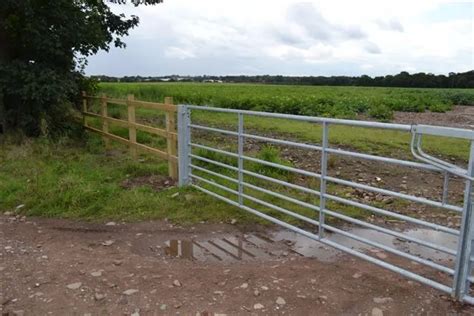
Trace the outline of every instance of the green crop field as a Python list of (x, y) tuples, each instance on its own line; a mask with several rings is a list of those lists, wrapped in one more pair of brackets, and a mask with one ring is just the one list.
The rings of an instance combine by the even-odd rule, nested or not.
[(389, 120), (392, 116), (393, 111), (422, 112), (426, 110), (441, 112), (447, 111), (454, 105), (474, 105), (474, 89), (422, 89), (400, 88), (358, 87), (302, 86), (240, 84), (196, 83), (103, 83), (99, 85), (101, 91), (111, 96), (124, 97), (128, 94), (134, 94), (136, 98), (142, 100), (157, 101), (161, 100), (166, 96), (172, 96), (177, 103), (186, 103), (200, 105), (206, 104), (221, 107), (317, 116), (326, 116), (344, 118), (354, 118), (358, 114), (365, 114), (376, 119)]

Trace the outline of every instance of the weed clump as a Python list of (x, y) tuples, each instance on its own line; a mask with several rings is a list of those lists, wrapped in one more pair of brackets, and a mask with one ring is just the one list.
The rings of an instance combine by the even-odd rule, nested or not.
[[(276, 147), (269, 145), (264, 145), (261, 149), (257, 155), (257, 158), (268, 162), (285, 166), (290, 167), (295, 166), (291, 162), (281, 157), (280, 150)], [(263, 175), (279, 178), (280, 177), (289, 178), (292, 174), (290, 171), (275, 167), (259, 163), (252, 163), (251, 170)]]
[(368, 115), (374, 118), (378, 119), (382, 121), (389, 121), (394, 118), (393, 117), (393, 111), (387, 105), (379, 103), (376, 103), (370, 107), (368, 111)]

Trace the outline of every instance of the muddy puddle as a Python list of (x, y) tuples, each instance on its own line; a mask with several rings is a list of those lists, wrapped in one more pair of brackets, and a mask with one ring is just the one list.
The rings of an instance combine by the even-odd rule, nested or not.
[[(291, 231), (283, 229), (264, 233), (234, 234), (217, 234), (211, 238), (207, 239), (196, 238), (192, 239), (174, 239), (166, 241), (164, 247), (164, 254), (170, 257), (201, 261), (231, 261), (276, 259), (292, 256), (301, 256), (317, 259), (324, 262), (335, 262), (342, 254), (341, 252), (314, 240)], [(453, 261), (453, 256), (440, 252), (369, 229), (352, 228), (345, 230), (356, 235), (405, 252), (435, 261), (446, 262)], [(457, 241), (455, 237), (446, 233), (423, 229), (416, 229), (404, 231), (408, 236), (456, 250)], [(345, 246), (362, 252), (371, 253), (381, 252), (382, 250), (367, 245), (337, 234), (328, 234), (328, 238)]]

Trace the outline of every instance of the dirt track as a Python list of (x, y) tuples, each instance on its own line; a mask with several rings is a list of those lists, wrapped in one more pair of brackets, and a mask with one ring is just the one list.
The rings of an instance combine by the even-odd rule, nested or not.
[[(0, 220), (0, 302), (3, 315), (17, 314), (32, 315), (87, 315), (139, 315), (173, 314), (194, 315), (235, 314), (249, 315), (256, 314), (321, 315), (348, 314), (371, 315), (402, 315), (415, 314), (444, 315), (448, 313), (473, 314), (474, 308), (453, 303), (442, 293), (347, 255), (337, 254), (326, 262), (304, 257), (291, 251), (285, 251), (285, 245), (277, 243), (264, 255), (245, 259), (245, 253), (241, 254), (242, 259), (209, 260), (174, 258), (167, 255), (166, 241), (171, 239), (206, 240), (223, 235), (243, 235), (236, 225), (200, 225), (183, 229), (164, 222), (148, 222), (132, 224), (118, 223), (114, 225), (83, 223), (62, 220), (20, 219), (2, 216)], [(253, 227), (261, 236), (269, 233), (258, 227)]]

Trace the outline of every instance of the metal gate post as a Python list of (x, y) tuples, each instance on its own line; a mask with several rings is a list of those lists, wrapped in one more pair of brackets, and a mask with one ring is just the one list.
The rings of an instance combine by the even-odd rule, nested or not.
[(178, 105), (178, 111), (177, 115), (178, 121), (178, 157), (179, 179), (179, 187), (184, 186), (190, 184), (189, 170), (190, 170), (190, 144), (191, 139), (190, 126), (190, 109), (185, 105)]
[(243, 195), (242, 197), (243, 191), (243, 146), (244, 138), (243, 140), (244, 126), (243, 113), (238, 113), (238, 194), (238, 199), (239, 205), (243, 205)]
[[(462, 301), (464, 296), (469, 290), (469, 283), (468, 278), (471, 272), (471, 260), (472, 240), (474, 236), (474, 219), (472, 197), (472, 180), (467, 179), (466, 182), (462, 220), (457, 252), (452, 296), (456, 299)], [(474, 141), (471, 142), (469, 163), (467, 176), (474, 177)]]
[(321, 158), (321, 167), (320, 190), (320, 201), (319, 224), (319, 233), (318, 235), (321, 240), (324, 236), (324, 232), (325, 212), (324, 214), (326, 201), (325, 195), (326, 191), (327, 162), (328, 156), (327, 150), (328, 144), (328, 136), (329, 130), (327, 122), (323, 122), (323, 126)]

